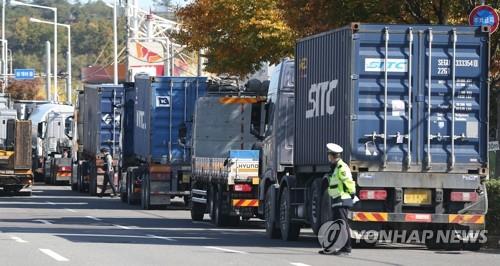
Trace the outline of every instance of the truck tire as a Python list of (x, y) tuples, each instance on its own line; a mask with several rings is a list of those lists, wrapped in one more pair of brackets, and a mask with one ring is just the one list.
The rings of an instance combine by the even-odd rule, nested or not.
[(204, 204), (195, 202), (191, 202), (191, 211), (190, 209), (191, 215), (191, 219), (194, 221), (203, 221), (203, 219), (206, 207)]
[(291, 204), (289, 188), (288, 187), (284, 187), (280, 197), (280, 226), (281, 236), (282, 240), (287, 241), (292, 241), (297, 240), (300, 234), (300, 224), (292, 222), (290, 208), (291, 210)]
[(241, 220), (240, 216), (224, 216), (225, 225), (228, 226), (235, 227), (239, 225)]
[(310, 211), (311, 223), (311, 227), (315, 235), (317, 235), (320, 228), (322, 224), (321, 221), (321, 189), (322, 179), (318, 179), (314, 180), (311, 186), (311, 202)]
[(150, 210), (151, 208), (150, 202), (149, 185), (149, 181), (148, 183), (146, 176), (143, 180), (142, 184), (141, 193), (141, 205), (142, 209), (146, 210)]
[(268, 188), (265, 195), (264, 212), (266, 234), (269, 238), (274, 239), (280, 238), (280, 232), (279, 228), (276, 227), (276, 224), (274, 220), (274, 217), (271, 217), (271, 209), (274, 202), (272, 202), (271, 196), (272, 190), (271, 192), (272, 187)]
[(131, 176), (127, 174), (127, 184), (126, 182), (127, 203), (130, 205), (134, 205), (138, 203), (136, 199), (133, 196), (134, 194), (132, 190), (132, 178)]
[(97, 178), (95, 177), (90, 176), (89, 185), (89, 195), (92, 196), (96, 196), (97, 194)]
[(322, 194), (321, 199), (320, 222), (320, 226), (324, 224), (325, 222), (332, 221), (333, 219), (333, 213), (331, 207), (330, 197), (327, 190), (324, 190)]
[(222, 201), (220, 198), (220, 194), (217, 190), (214, 194), (213, 209), (214, 209), (213, 212), (212, 222), (216, 227), (220, 227), (224, 226), (224, 218), (221, 212), (223, 211), (221, 209)]
[(126, 192), (121, 192), (120, 194), (120, 198), (123, 203), (127, 203), (128, 201), (128, 196)]

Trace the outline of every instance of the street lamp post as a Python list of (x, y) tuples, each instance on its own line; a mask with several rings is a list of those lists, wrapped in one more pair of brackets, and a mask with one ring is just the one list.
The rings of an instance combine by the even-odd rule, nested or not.
[[(67, 55), (67, 76), (68, 74), (67, 81), (67, 103), (69, 104), (71, 103), (72, 93), (72, 62), (71, 41), (71, 25), (68, 24), (58, 23), (57, 26), (64, 27), (67, 29), (68, 38), (67, 43), (68, 48)], [(53, 22), (42, 20), (34, 18), (30, 18), (30, 22), (38, 23), (47, 24), (51, 25), (54, 24)]]
[(12, 0), (10, 0), (10, 5), (14, 6), (18, 5), (19, 6), (24, 6), (50, 10), (54, 12), (54, 51), (53, 60), (54, 78), (53, 82), (54, 86), (54, 101), (57, 101), (57, 75), (58, 71), (57, 66), (57, 45), (58, 47), (57, 38), (57, 8), (26, 3), (18, 1)]
[[(5, 40), (5, 14), (6, 0), (2, 0), (2, 30), (2, 34), (1, 39), (4, 40)], [(4, 93), (7, 85), (7, 74), (6, 69), (2, 64), (2, 70), (4, 77), (4, 81), (2, 85), (2, 93)], [(6, 46), (5, 48), (3, 44), (2, 47), (2, 60), (3, 64), (6, 64)]]
[(114, 4), (113, 5), (106, 3), (109, 7), (113, 8), (113, 32), (114, 50), (114, 54), (113, 79), (113, 83), (114, 85), (118, 85), (118, 47), (117, 26), (117, 0), (114, 0)]

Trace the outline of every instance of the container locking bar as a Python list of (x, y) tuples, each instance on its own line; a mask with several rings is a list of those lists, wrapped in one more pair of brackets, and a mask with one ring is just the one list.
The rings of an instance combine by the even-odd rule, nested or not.
[(455, 27), (452, 32), (453, 32), (453, 49), (452, 70), (452, 116), (451, 135), (453, 136), (451, 139), (451, 154), (450, 169), (453, 169), (455, 165), (455, 101), (456, 95), (455, 97), (456, 89), (456, 51), (457, 35)]
[(432, 160), (431, 155), (431, 140), (432, 136), (431, 133), (431, 112), (432, 98), (431, 100), (432, 94), (432, 49), (433, 35), (432, 28), (427, 29), (429, 33), (428, 62), (428, 83), (427, 116), (427, 151), (426, 155), (427, 169), (430, 169), (431, 167)]
[(172, 155), (172, 126), (173, 120), (172, 122), (173, 116), (173, 88), (174, 84), (172, 78), (170, 81), (170, 101), (169, 120), (169, 140), (168, 144), (169, 152), (169, 162), (171, 162), (173, 158)]
[(387, 113), (388, 91), (388, 74), (387, 70), (388, 58), (388, 50), (389, 34), (388, 27), (385, 27), (385, 35), (384, 33), (385, 39), (385, 49), (384, 70), (384, 133), (383, 142), (384, 148), (383, 163), (383, 167), (386, 168), (387, 166), (387, 161), (388, 157), (387, 152)]
[(411, 125), (412, 103), (412, 96), (411, 98), (412, 92), (412, 59), (413, 37), (413, 29), (411, 26), (409, 29), (409, 49), (408, 53), (409, 57), (408, 68), (408, 127), (407, 140), (408, 138), (407, 147), (407, 167), (409, 168), (411, 164)]

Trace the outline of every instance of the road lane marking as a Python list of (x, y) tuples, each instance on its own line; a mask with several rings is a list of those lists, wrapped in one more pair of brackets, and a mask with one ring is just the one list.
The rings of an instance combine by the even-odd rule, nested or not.
[(222, 248), (211, 246), (205, 246), (204, 248), (217, 250), (229, 253), (247, 254), (249, 253), (246, 252), (235, 250), (228, 249)]
[(77, 211), (72, 209), (66, 208), (64, 209), (70, 212), (76, 213)]
[(86, 205), (89, 203), (85, 202), (63, 202), (59, 203), (37, 202), (31, 202), (13, 201), (2, 201), (1, 200), (0, 205), (48, 205), (46, 204), (53, 205)]
[(90, 216), (84, 216), (87, 218), (97, 221), (102, 221), (102, 219), (96, 217)]
[(20, 238), (20, 237), (13, 236), (9, 237), (13, 240), (14, 240), (19, 243), (28, 243), (28, 241), (26, 241)]
[(178, 241), (169, 237), (165, 237), (153, 235), (147, 235), (147, 236), (152, 238), (165, 240), (170, 241)]
[(202, 237), (165, 237), (153, 235), (124, 235), (102, 234), (88, 234), (66, 233), (57, 233), (59, 234), (54, 234), (54, 236), (58, 236), (79, 237), (97, 237), (118, 238), (145, 238), (149, 239), (154, 238), (162, 239), (166, 240), (177, 241), (176, 239), (198, 240), (212, 240), (216, 238)]
[(53, 224), (49, 221), (47, 220), (37, 219), (39, 220), (34, 220), (32, 221), (39, 222), (40, 222), (44, 224)]
[(118, 228), (127, 230), (132, 229), (130, 227), (119, 225), (114, 224), (113, 226)]
[(310, 265), (298, 262), (291, 262), (290, 264), (294, 266), (310, 266)]
[(40, 248), (39, 250), (50, 257), (57, 261), (64, 262), (64, 261), (68, 261), (70, 260), (53, 251), (49, 249), (42, 249)]
[(47, 204), (51, 205), (55, 205), (57, 204), (49, 201), (47, 201)]

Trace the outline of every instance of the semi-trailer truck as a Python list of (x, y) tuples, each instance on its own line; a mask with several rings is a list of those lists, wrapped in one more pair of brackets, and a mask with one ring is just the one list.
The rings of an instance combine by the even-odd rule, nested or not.
[(134, 88), (125, 89), (124, 118), (123, 124), (124, 131), (123, 140), (125, 144), (123, 151), (123, 165), (124, 173), (121, 178), (120, 189), (122, 200), (131, 203), (140, 202), (143, 209), (165, 207), (171, 204), (171, 198), (180, 197), (188, 204), (191, 187), (190, 180), (191, 172), (192, 126), (194, 106), (197, 99), (206, 94), (206, 77), (152, 77), (139, 73), (135, 78)]
[(104, 179), (104, 161), (100, 151), (103, 147), (108, 149), (113, 158), (113, 166), (114, 172), (113, 183), (116, 187), (121, 173), (121, 164), (122, 142), (123, 129), (121, 125), (124, 99), (124, 93), (125, 87), (130, 86), (129, 82), (124, 84), (116, 85), (103, 84), (101, 85), (85, 85), (83, 92), (79, 92), (78, 99), (77, 122), (78, 142), (78, 151), (74, 159), (77, 163), (77, 176), (75, 181), (77, 185), (71, 185), (76, 189), (83, 191), (87, 191), (91, 195), (96, 195), (101, 192)]
[(207, 96), (199, 98), (196, 104), (193, 134), (193, 155), (192, 164), (193, 172), (191, 176), (192, 188), (191, 219), (197, 221), (203, 220), (204, 214), (209, 213), (211, 221), (217, 226), (230, 225), (237, 225), (241, 219), (249, 219), (258, 216), (259, 199), (258, 201), (260, 179), (259, 174), (259, 151), (251, 149), (257, 140), (255, 132), (260, 132), (264, 98), (261, 94), (261, 83), (253, 81), (257, 86), (257, 90), (250, 90), (242, 91), (236, 86), (209, 86), (209, 91)]
[[(349, 213), (354, 238), (360, 230), (401, 229), (430, 230), (451, 229), (484, 229), (487, 197), (485, 182), (488, 178), (488, 89), (489, 35), (487, 27), (400, 25), (382, 25), (354, 23), (349, 26), (302, 39), (297, 42), (294, 60), (284, 60), (272, 73), (266, 106), (266, 130), (260, 143), (261, 163), (260, 202), (259, 211), (265, 218), (266, 233), (271, 237), (293, 240), (299, 236), (301, 227), (311, 226), (315, 233), (325, 221), (332, 219), (330, 197), (326, 191), (330, 166), (327, 160), (326, 144), (332, 142), (344, 147), (343, 160), (348, 163), (357, 184), (357, 195), (360, 200)], [(465, 243), (467, 249), (479, 249), (479, 242)], [(436, 247), (436, 233), (434, 237), (425, 241), (427, 246)]]
[(22, 192), (31, 195), (33, 182), (33, 175), (31, 167), (31, 121), (27, 120), (18, 120), (16, 110), (11, 107), (10, 97), (7, 95), (1, 95), (0, 98), (0, 186), (5, 192), (14, 193)]
[(33, 163), (33, 167), (35, 170), (35, 179), (43, 179), (47, 184), (70, 183), (72, 168), (71, 160), (72, 146), (72, 135), (74, 108), (73, 106), (58, 104), (46, 103), (37, 105), (28, 118), (32, 121)]

